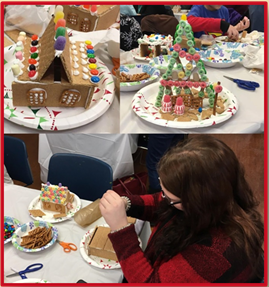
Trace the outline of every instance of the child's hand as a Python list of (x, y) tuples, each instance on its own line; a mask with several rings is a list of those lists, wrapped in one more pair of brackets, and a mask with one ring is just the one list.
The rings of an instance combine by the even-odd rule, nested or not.
[(239, 31), (241, 31), (247, 29), (250, 25), (250, 21), (246, 16), (234, 27)]
[(227, 32), (228, 36), (229, 39), (234, 40), (236, 41), (239, 37), (239, 33), (235, 26), (230, 25)]

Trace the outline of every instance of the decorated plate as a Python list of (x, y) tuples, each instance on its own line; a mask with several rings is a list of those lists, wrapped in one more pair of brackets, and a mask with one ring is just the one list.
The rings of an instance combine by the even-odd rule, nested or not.
[(223, 50), (232, 51), (230, 50), (240, 53), (244, 53), (244, 48), (250, 44), (245, 43), (229, 42), (221, 42), (219, 43), (215, 43), (212, 47), (211, 49), (216, 50)]
[(16, 45), (5, 48), (4, 57), (4, 113), (4, 117), (14, 123), (37, 130), (66, 130), (85, 125), (93, 121), (105, 113), (112, 103), (114, 98), (114, 92), (115, 90), (114, 81), (111, 73), (103, 62), (96, 58), (100, 77), (99, 87), (96, 87), (94, 93), (92, 101), (88, 110), (81, 107), (70, 108), (66, 107), (38, 107), (20, 106), (14, 107), (12, 99), (12, 90), (11, 88), (14, 77), (11, 68), (12, 63), (15, 58), (14, 53)]
[(215, 68), (226, 68), (231, 67), (242, 61), (244, 57), (239, 51), (233, 50), (215, 49), (217, 50), (209, 50), (201, 51), (199, 52), (201, 59), (204, 63), (206, 65)]
[(45, 215), (41, 217), (37, 217), (33, 216), (29, 211), (29, 215), (35, 220), (39, 220), (41, 219), (47, 222), (54, 223), (56, 223), (64, 221), (72, 218), (77, 211), (80, 210), (82, 205), (81, 202), (80, 198), (76, 195), (74, 193), (74, 200), (72, 204), (73, 208), (69, 210), (66, 217), (54, 218), (53, 215), (58, 213), (53, 211), (43, 210), (41, 207), (41, 201), (39, 200), (39, 196), (33, 199), (29, 205), (28, 210), (39, 209), (43, 211), (46, 215)]
[[(12, 237), (12, 243), (16, 249), (17, 249), (24, 252), (38, 252), (46, 249), (52, 246), (55, 242), (58, 236), (58, 231), (56, 227), (49, 223), (44, 221), (31, 221), (20, 226), (15, 232)], [(52, 240), (46, 245), (40, 248), (34, 249), (29, 249), (25, 248), (20, 245), (23, 236), (29, 235), (28, 234), (28, 232), (33, 230), (37, 228), (38, 227), (45, 227), (47, 228), (52, 227)]]
[(141, 57), (140, 54), (140, 49), (138, 48), (134, 48), (136, 49), (131, 50), (132, 55), (134, 59), (142, 61), (146, 61), (148, 62), (153, 58), (147, 57), (149, 56), (145, 57)]
[(50, 283), (49, 281), (42, 279), (32, 278), (28, 278), (26, 279), (22, 279), (15, 282), (13, 283)]
[[(18, 228), (22, 225), (19, 220), (16, 219), (12, 217), (8, 216), (4, 216), (4, 223), (6, 223), (10, 225), (14, 225), (15, 230), (15, 232), (17, 228)], [(4, 239), (4, 244), (5, 244), (11, 241), (12, 240), (12, 236), (10, 237), (5, 240)]]
[[(103, 269), (116, 269), (121, 268), (121, 267), (118, 261), (116, 261), (99, 257), (91, 255), (88, 255), (86, 249), (87, 244), (91, 238), (95, 228), (94, 228), (90, 230), (86, 232), (86, 233), (82, 238), (80, 244), (80, 252), (84, 260), (89, 264), (96, 267)], [(103, 225), (99, 225), (102, 226), (108, 227), (109, 226), (105, 224)]]
[[(195, 120), (185, 122), (166, 120), (161, 118), (161, 115), (158, 108), (154, 105), (156, 97), (158, 93), (159, 83), (154, 83), (150, 85), (143, 88), (137, 92), (133, 98), (132, 103), (132, 108), (135, 113), (142, 119), (151, 123), (162, 126), (173, 128), (187, 129), (190, 128), (199, 128), (211, 126), (225, 121), (232, 117), (236, 113), (238, 109), (238, 102), (235, 96), (229, 91), (224, 87), (220, 95), (223, 101), (225, 106), (225, 110), (222, 114), (212, 115), (209, 119), (194, 121)], [(204, 106), (208, 106), (208, 99), (204, 99)]]
[[(255, 46), (259, 46), (264, 44), (264, 34), (263, 32), (259, 32), (255, 30), (250, 33), (247, 34), (245, 38), (244, 38), (238, 43), (243, 43), (250, 44)], [(221, 42), (227, 42), (228, 38), (227, 36), (220, 36), (215, 38), (216, 42), (220, 43)], [(241, 38), (241, 33), (239, 37)]]
[(123, 91), (136, 91), (149, 84), (156, 80), (160, 75), (160, 71), (153, 67), (149, 65), (141, 64), (131, 64), (127, 65), (121, 65), (120, 68), (120, 72), (125, 72), (123, 73), (131, 75), (133, 74), (137, 74), (146, 73), (150, 75), (150, 78), (141, 81), (129, 82), (121, 82), (120, 85), (120, 90)]

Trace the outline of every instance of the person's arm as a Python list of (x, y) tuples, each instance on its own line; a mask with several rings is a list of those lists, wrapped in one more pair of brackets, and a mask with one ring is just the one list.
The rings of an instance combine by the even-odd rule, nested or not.
[[(193, 32), (198, 32), (202, 31), (209, 32), (217, 32), (221, 33), (221, 32), (225, 33), (228, 29), (228, 27), (221, 27), (221, 22), (225, 22), (220, 19), (212, 18), (197, 17), (192, 15), (189, 15), (187, 19), (189, 23), (192, 27)], [(224, 31), (222, 30), (221, 29), (221, 28), (225, 30)]]

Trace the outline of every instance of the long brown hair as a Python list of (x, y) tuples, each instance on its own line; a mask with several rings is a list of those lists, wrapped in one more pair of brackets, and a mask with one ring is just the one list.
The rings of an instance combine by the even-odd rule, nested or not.
[[(261, 217), (256, 208), (258, 204), (254, 197), (251, 189), (245, 179), (244, 175), (244, 171), (233, 151), (225, 144), (221, 141), (208, 135), (194, 137), (172, 148), (162, 157), (158, 165), (158, 173), (164, 187), (170, 192), (181, 199), (184, 211), (179, 211), (174, 208), (168, 208), (164, 214), (160, 215), (162, 220), (174, 214), (178, 215), (172, 226), (166, 228), (165, 235), (166, 239), (158, 237), (156, 244), (160, 247), (165, 254), (170, 257), (183, 250), (188, 246), (201, 238), (201, 234), (206, 234), (211, 229), (220, 226), (240, 250), (244, 250), (254, 273), (257, 274), (259, 263), (263, 252), (262, 248), (264, 232), (264, 229)], [(167, 238), (172, 238), (173, 242), (167, 242)]]

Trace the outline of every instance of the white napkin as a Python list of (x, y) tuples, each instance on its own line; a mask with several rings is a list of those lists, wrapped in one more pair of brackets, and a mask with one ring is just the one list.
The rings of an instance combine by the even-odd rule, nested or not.
[(134, 61), (133, 56), (131, 51), (123, 52), (121, 50), (120, 57), (120, 63), (121, 65), (134, 63)]
[(255, 46), (249, 45), (244, 48), (245, 56), (242, 62), (243, 66), (247, 68), (265, 69), (264, 68), (264, 46), (258, 47), (260, 46)]

